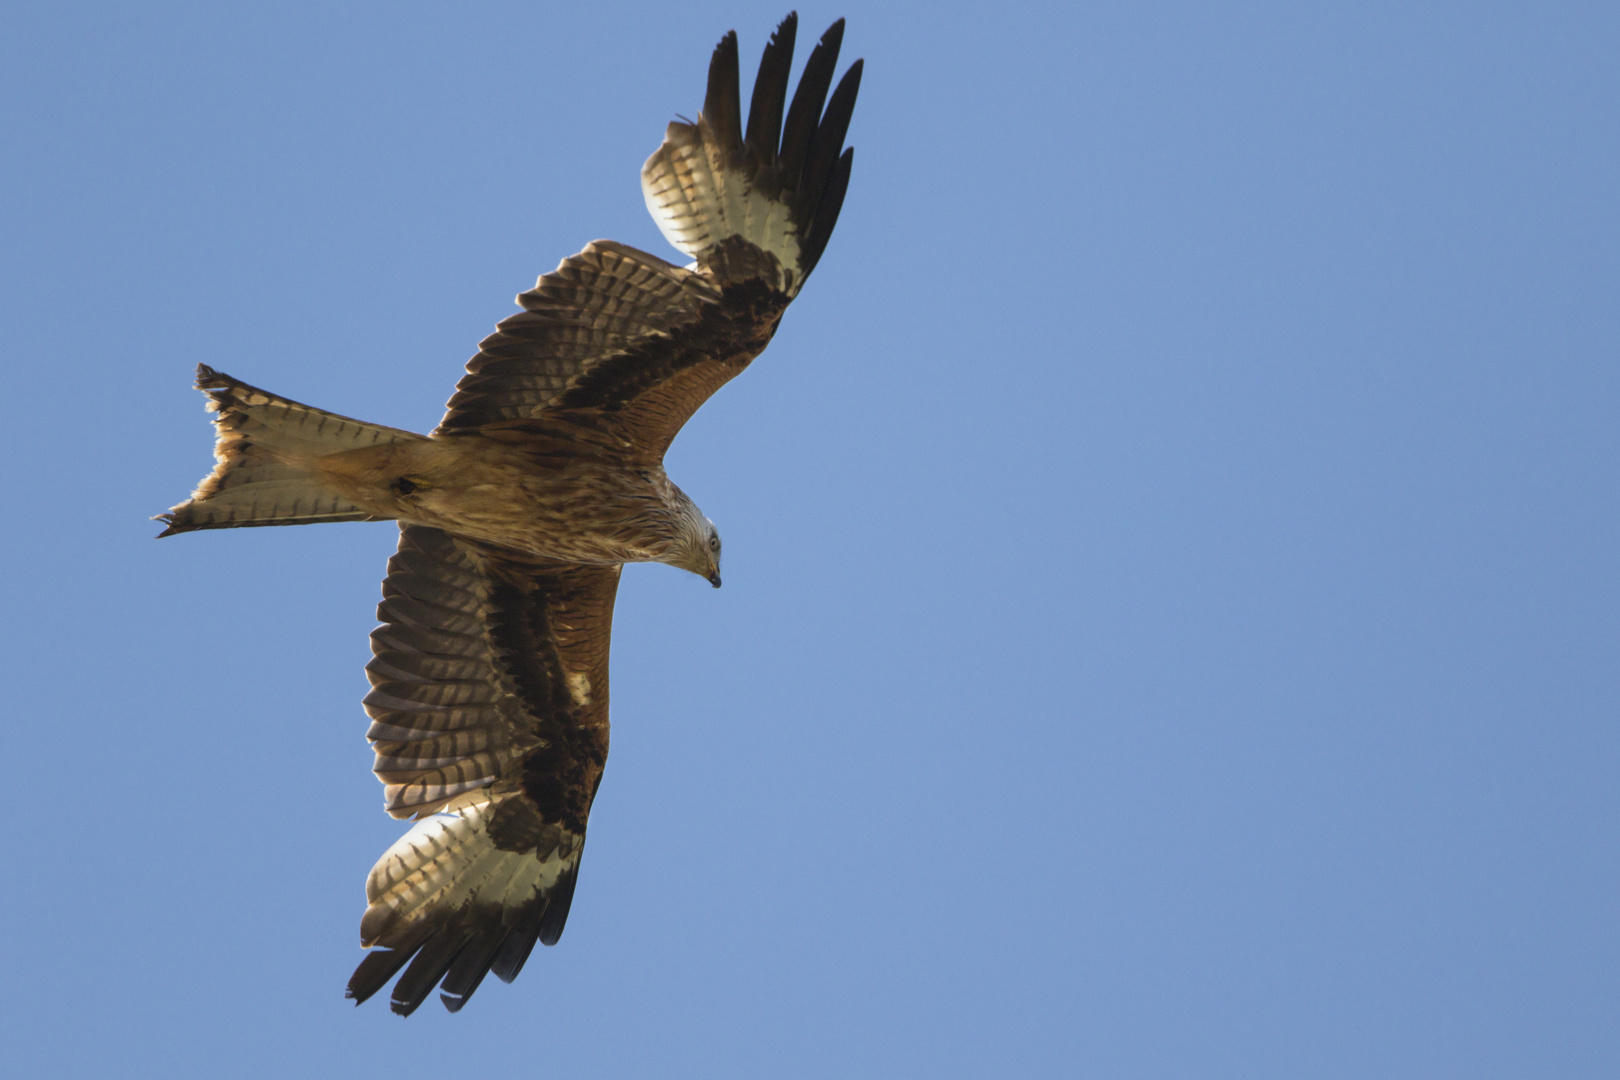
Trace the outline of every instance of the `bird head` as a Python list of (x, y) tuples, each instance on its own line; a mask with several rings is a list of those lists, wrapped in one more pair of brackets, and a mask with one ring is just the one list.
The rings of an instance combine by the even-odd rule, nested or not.
[(721, 542), (717, 530), (711, 520), (703, 518), (704, 527), (694, 539), (699, 548), (695, 556), (686, 567), (709, 581), (714, 588), (721, 588), (720, 568)]
[(721, 587), (720, 568), (721, 543), (717, 528), (683, 492), (671, 485), (674, 501), (676, 536), (668, 552), (661, 561), (693, 573), (703, 578), (716, 588)]

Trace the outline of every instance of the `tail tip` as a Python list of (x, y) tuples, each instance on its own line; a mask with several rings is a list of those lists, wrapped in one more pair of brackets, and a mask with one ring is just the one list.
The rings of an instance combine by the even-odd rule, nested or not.
[(158, 521), (164, 523), (167, 527), (154, 538), (160, 539), (195, 530), (196, 526), (184, 521), (178, 521), (176, 513), (165, 513), (153, 516), (150, 520)]

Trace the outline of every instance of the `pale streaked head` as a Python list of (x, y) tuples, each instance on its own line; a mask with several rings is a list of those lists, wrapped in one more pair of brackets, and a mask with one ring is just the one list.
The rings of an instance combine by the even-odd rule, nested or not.
[(720, 569), (721, 541), (716, 527), (683, 492), (671, 485), (677, 501), (675, 511), (676, 537), (668, 552), (660, 561), (689, 571), (707, 580), (717, 589), (721, 586)]

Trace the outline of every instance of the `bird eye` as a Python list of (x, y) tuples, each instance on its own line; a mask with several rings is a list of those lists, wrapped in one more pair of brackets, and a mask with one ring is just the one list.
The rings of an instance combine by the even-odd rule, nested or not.
[(709, 545), (712, 551), (719, 551), (720, 543), (718, 536), (711, 536), (709, 540)]

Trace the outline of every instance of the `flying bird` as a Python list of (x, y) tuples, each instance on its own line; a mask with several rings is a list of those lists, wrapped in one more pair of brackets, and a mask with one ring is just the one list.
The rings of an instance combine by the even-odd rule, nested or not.
[(704, 106), (696, 122), (674, 121), (640, 173), (646, 205), (667, 240), (693, 261), (684, 268), (623, 244), (596, 240), (543, 276), (470, 359), (440, 425), (427, 436), (343, 417), (291, 401), (199, 365), (197, 382), (215, 416), (217, 465), (188, 500), (161, 517), (167, 536), (195, 530), (350, 521), (397, 520), (401, 535), (384, 580), (365, 705), (387, 812), (416, 822), (376, 863), (368, 877), (360, 943), (370, 949), (349, 981), (346, 995), (362, 1003), (404, 969), (391, 994), (392, 1011), (407, 1016), (438, 986), (447, 1009), (459, 1011), (489, 971), (510, 982), (538, 942), (553, 945), (562, 933), (577, 880), (587, 823), (608, 751), (608, 662), (612, 609), (623, 563), (654, 561), (688, 570), (720, 587), (721, 540), (713, 523), (667, 475), (662, 462), (672, 439), (700, 405), (762, 352), (823, 253), (845, 197), (853, 156), (843, 145), (861, 77), (862, 61), (853, 62), (829, 96), (843, 33), (842, 19), (821, 36), (787, 105), (797, 19), (790, 13), (764, 48), (744, 128), (735, 32), (726, 33), (711, 57)]

